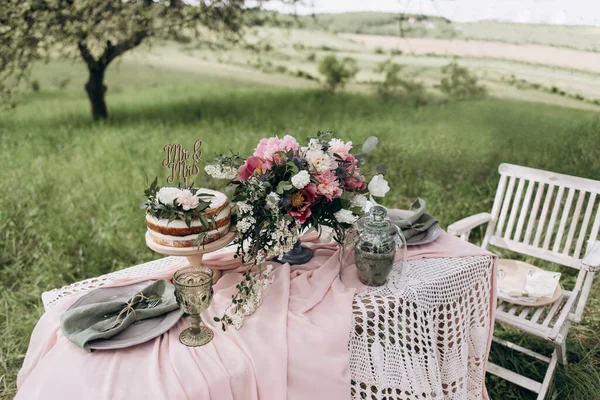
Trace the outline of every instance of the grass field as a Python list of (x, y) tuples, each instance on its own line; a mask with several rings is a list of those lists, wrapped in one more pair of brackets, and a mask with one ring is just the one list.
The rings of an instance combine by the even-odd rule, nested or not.
[[(384, 203), (403, 206), (419, 195), (427, 200), (429, 211), (440, 219), (443, 226), (461, 217), (490, 209), (497, 180), (496, 168), (500, 162), (511, 162), (591, 178), (600, 177), (600, 118), (594, 112), (512, 100), (491, 99), (456, 103), (435, 101), (419, 109), (400, 99), (386, 103), (369, 93), (324, 94), (313, 82), (280, 74), (267, 74), (232, 64), (227, 68), (215, 61), (200, 59), (192, 52), (187, 62), (165, 62), (169, 57), (133, 56), (121, 65), (110, 69), (107, 79), (110, 119), (104, 123), (92, 123), (82, 85), (85, 72), (79, 64), (54, 63), (36, 68), (35, 78), (44, 83), (40, 92), (27, 94), (18, 108), (0, 115), (0, 165), (4, 166), (0, 187), (0, 395), (5, 400), (15, 395), (15, 378), (24, 357), (30, 334), (43, 309), (39, 295), (46, 290), (157, 258), (143, 243), (143, 215), (138, 206), (146, 177), (165, 176), (160, 167), (161, 149), (166, 142), (192, 143), (198, 137), (205, 141), (206, 157), (231, 147), (247, 155), (260, 137), (289, 133), (303, 139), (319, 130), (333, 129), (337, 135), (360, 144), (367, 136), (377, 135), (382, 143), (374, 155), (388, 165), (391, 190)], [(596, 281), (586, 319), (569, 334), (569, 366), (559, 368), (552, 391), (552, 399), (600, 399), (600, 284)], [(514, 357), (511, 353), (493, 348), (493, 358), (502, 365), (509, 365), (539, 380), (543, 365)], [(487, 382), (493, 399), (533, 399), (532, 394), (490, 377)], [(549, 349), (506, 328), (498, 332), (511, 340), (543, 350)], [(222, 183), (203, 176), (199, 179), (205, 186), (219, 188)]]

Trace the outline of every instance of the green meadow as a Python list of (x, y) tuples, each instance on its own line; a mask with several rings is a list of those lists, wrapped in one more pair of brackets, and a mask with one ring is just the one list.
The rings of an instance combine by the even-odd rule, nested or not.
[[(16, 390), (16, 375), (24, 359), (30, 334), (43, 311), (41, 292), (160, 257), (145, 246), (143, 212), (138, 208), (147, 180), (159, 176), (163, 182), (167, 171), (160, 167), (163, 144), (176, 141), (191, 146), (198, 137), (204, 141), (204, 160), (210, 159), (213, 153), (234, 149), (246, 157), (261, 137), (288, 134), (304, 139), (320, 130), (333, 130), (337, 136), (360, 144), (370, 135), (378, 136), (381, 142), (371, 158), (387, 165), (391, 190), (383, 201), (388, 206), (404, 207), (418, 196), (426, 199), (429, 212), (439, 218), (443, 227), (467, 215), (490, 210), (498, 180), (497, 166), (505, 161), (594, 179), (600, 178), (600, 118), (596, 110), (581, 109), (572, 104), (553, 105), (546, 101), (497, 96), (479, 100), (455, 102), (434, 95), (427, 105), (416, 107), (410, 99), (399, 98), (383, 101), (365, 84), (352, 84), (345, 93), (326, 94), (314, 80), (294, 77), (298, 65), (274, 72), (265, 64), (292, 63), (293, 57), (285, 59), (285, 48), (271, 58), (264, 56), (260, 67), (251, 66), (244, 52), (219, 54), (200, 48), (179, 45), (137, 52), (111, 68), (107, 75), (109, 121), (92, 122), (83, 88), (85, 72), (80, 63), (54, 62), (36, 67), (33, 79), (41, 83), (38, 91), (25, 90), (17, 108), (0, 113), (0, 193), (0, 398), (12, 398)], [(600, 399), (600, 283), (596, 280), (583, 324), (573, 327), (568, 339), (569, 366), (558, 368), (549, 399)], [(543, 377), (544, 365), (504, 349), (493, 347), (492, 360), (539, 380)], [(492, 399), (534, 399), (533, 394), (489, 375), (487, 382)], [(546, 345), (506, 328), (496, 328), (499, 336), (547, 353), (551, 351)], [(223, 184), (202, 174), (195, 180), (204, 186), (223, 189)], [(569, 284), (574, 284), (573, 272), (563, 271)], [(304, 46), (301, 55), (316, 51)], [(373, 161), (366, 170), (375, 170)], [(473, 235), (477, 241), (482, 232)]]

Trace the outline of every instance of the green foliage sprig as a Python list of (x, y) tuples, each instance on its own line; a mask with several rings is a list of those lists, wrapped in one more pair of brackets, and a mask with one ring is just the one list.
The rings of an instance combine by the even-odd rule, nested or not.
[[(191, 227), (192, 220), (200, 220), (202, 227), (202, 231), (207, 231), (216, 228), (217, 224), (213, 216), (208, 216), (203, 212), (210, 207), (210, 201), (206, 201), (199, 199), (199, 203), (197, 207), (192, 209), (186, 210), (174, 200), (171, 204), (166, 204), (161, 201), (157, 195), (160, 189), (158, 186), (158, 178), (157, 177), (144, 191), (144, 195), (148, 200), (139, 206), (148, 213), (158, 219), (166, 219), (170, 222), (177, 220), (181, 220), (185, 222), (188, 227)], [(213, 197), (213, 195), (208, 193), (201, 193), (198, 188), (194, 188), (193, 183), (188, 187), (182, 187), (178, 183), (178, 189), (186, 189), (196, 196)]]

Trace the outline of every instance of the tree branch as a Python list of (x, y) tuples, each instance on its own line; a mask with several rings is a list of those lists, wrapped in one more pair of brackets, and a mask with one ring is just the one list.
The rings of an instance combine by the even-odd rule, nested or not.
[(106, 47), (101, 57), (100, 56), (100, 61), (106, 66), (113, 60), (119, 56), (127, 51), (136, 47), (148, 36), (148, 32), (145, 30), (136, 32), (129, 38), (119, 43), (115, 46), (112, 45), (111, 41), (106, 41)]
[(94, 58), (86, 44), (82, 41), (78, 41), (77, 45), (78, 45), (79, 50), (82, 57), (88, 66), (89, 70), (96, 68), (97, 66), (97, 62)]

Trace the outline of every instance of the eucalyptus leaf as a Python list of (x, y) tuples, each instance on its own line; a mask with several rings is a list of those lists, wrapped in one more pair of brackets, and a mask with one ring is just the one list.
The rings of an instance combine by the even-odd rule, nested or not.
[(370, 136), (364, 143), (362, 146), (362, 152), (364, 153), (368, 153), (374, 150), (378, 143), (378, 138), (375, 136)]
[(379, 174), (383, 175), (387, 174), (387, 172), (388, 170), (386, 166), (382, 164), (378, 164), (376, 167), (376, 173), (374, 174), (379, 175)]
[(293, 188), (293, 186), (290, 182), (286, 181), (282, 181), (277, 185), (276, 192), (279, 194), (284, 194), (282, 193), (286, 190), (289, 190)]
[(359, 153), (355, 155), (356, 160), (359, 167), (364, 165), (366, 163), (367, 159), (366, 155), (362, 153)]
[(293, 174), (297, 174), (299, 170), (297, 165), (291, 161), (286, 164), (292, 169)]

